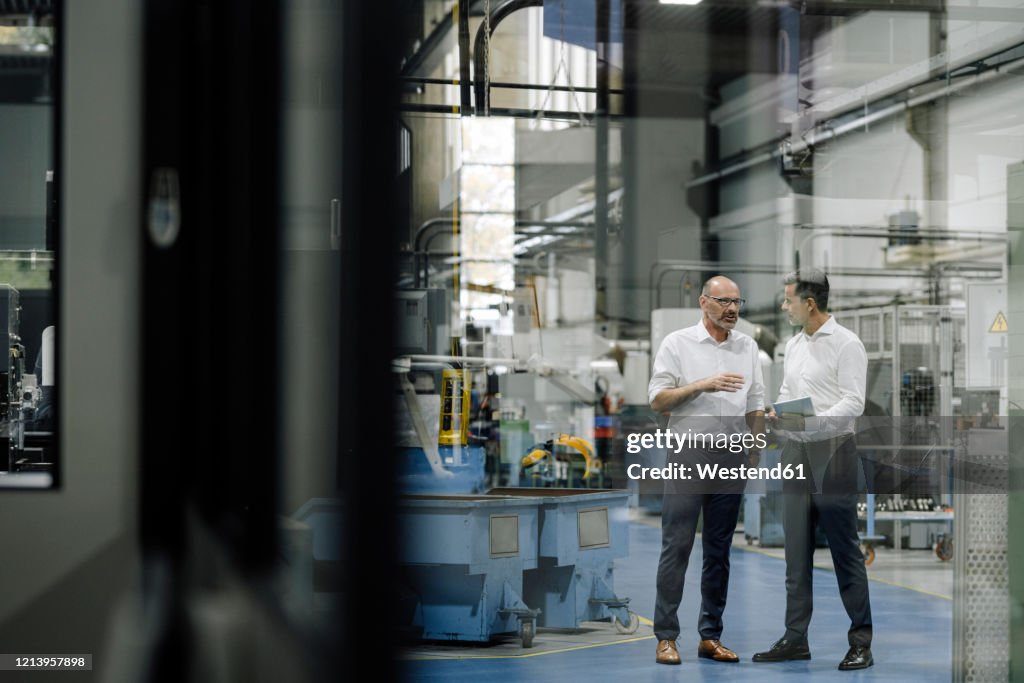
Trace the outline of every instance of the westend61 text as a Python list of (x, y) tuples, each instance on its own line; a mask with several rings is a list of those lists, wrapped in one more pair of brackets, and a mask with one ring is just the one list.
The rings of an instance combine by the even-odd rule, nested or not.
[(735, 467), (722, 467), (715, 463), (698, 463), (692, 466), (674, 463), (659, 468), (653, 467), (644, 467), (638, 464), (632, 464), (627, 469), (627, 475), (632, 479), (690, 480), (694, 479), (707, 480), (804, 480), (804, 464), (788, 465), (777, 464), (773, 467), (758, 467), (743, 465)]
[(726, 434), (702, 433), (689, 430), (685, 433), (674, 432), (668, 429), (659, 429), (652, 433), (632, 433), (627, 436), (627, 452), (633, 454), (639, 453), (643, 448), (661, 448), (672, 449), (678, 454), (684, 449), (709, 449), (728, 450), (733, 453), (739, 453), (754, 447), (764, 450), (767, 446), (765, 434), (738, 433)]

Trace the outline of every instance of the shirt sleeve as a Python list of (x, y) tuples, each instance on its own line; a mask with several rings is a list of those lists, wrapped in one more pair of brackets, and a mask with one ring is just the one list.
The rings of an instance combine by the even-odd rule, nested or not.
[(752, 342), (752, 360), (753, 366), (751, 375), (752, 379), (750, 387), (747, 394), (747, 401), (746, 412), (760, 411), (764, 411), (764, 405), (765, 389), (761, 364), (757, 344)]
[(681, 386), (681, 365), (671, 343), (671, 337), (666, 337), (656, 355), (648, 388), (649, 403), (653, 403), (654, 399), (661, 391)]
[(838, 357), (838, 384), (840, 399), (834, 406), (822, 413), (822, 417), (857, 417), (863, 414), (866, 390), (867, 359), (865, 348), (858, 338), (847, 343), (840, 351)]

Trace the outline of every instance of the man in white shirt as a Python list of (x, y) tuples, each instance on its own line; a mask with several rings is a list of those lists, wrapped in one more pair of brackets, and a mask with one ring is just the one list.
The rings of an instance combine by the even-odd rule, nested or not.
[[(649, 390), (649, 401), (654, 412), (671, 415), (669, 429), (673, 434), (710, 433), (731, 436), (749, 431), (760, 436), (763, 432), (764, 387), (757, 345), (750, 337), (734, 330), (743, 303), (738, 286), (727, 277), (717, 276), (706, 281), (700, 299), (702, 318), (696, 325), (676, 331), (666, 337), (656, 355)], [(657, 638), (656, 661), (663, 664), (680, 664), (676, 643), (679, 633), (678, 609), (682, 595), (684, 578), (694, 541), (698, 517), (703, 509), (704, 517), (702, 540), (704, 556), (701, 585), (702, 605), (698, 626), (700, 637), (697, 656), (723, 662), (738, 662), (738, 656), (720, 643), (729, 576), (729, 555), (739, 510), (744, 481), (730, 482), (724, 487), (715, 482), (667, 480), (662, 510), (662, 548), (658, 571), (654, 627)], [(694, 465), (716, 463), (726, 468), (758, 461), (758, 450), (728, 449), (702, 443), (698, 446), (670, 447), (670, 461), (690, 466), (690, 472), (696, 472)]]
[(867, 575), (859, 545), (857, 526), (857, 471), (859, 464), (854, 437), (856, 418), (864, 412), (867, 360), (864, 345), (854, 333), (842, 326), (828, 313), (829, 279), (819, 270), (793, 272), (784, 278), (785, 296), (782, 306), (792, 324), (803, 327), (787, 344), (784, 361), (784, 380), (778, 400), (810, 397), (816, 417), (779, 417), (770, 409), (767, 419), (789, 438), (782, 455), (784, 464), (805, 465), (808, 480), (784, 482), (783, 520), (785, 541), (787, 609), (785, 635), (767, 651), (755, 654), (752, 661), (765, 662), (810, 659), (807, 632), (812, 612), (812, 569), (816, 524), (824, 531), (832, 556), (842, 601), (851, 622), (848, 633), (849, 651), (839, 665), (840, 670), (864, 669), (874, 664), (871, 653), (872, 627)]

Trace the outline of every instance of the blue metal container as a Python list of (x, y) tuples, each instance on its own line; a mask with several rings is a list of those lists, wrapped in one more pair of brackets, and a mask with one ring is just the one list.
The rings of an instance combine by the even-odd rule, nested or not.
[(462, 446), (459, 454), (461, 462), (455, 463), (455, 449), (451, 446), (439, 446), (438, 450), (444, 467), (453, 476), (445, 478), (437, 477), (432, 470), (423, 449), (418, 447), (399, 448), (398, 473), (398, 487), (400, 492), (406, 494), (473, 494), (482, 492), (486, 486), (485, 459), (485, 449), (479, 446)]
[(496, 634), (519, 633), (525, 648), (532, 645), (537, 610), (529, 608), (522, 597), (524, 571), (537, 568), (538, 532), (538, 509), (536, 499), (489, 496), (430, 495), (403, 496), (399, 501), (400, 553), (407, 587), (416, 598), (411, 623), (422, 639), (484, 642)]
[(639, 625), (638, 617), (628, 610), (629, 598), (619, 598), (614, 591), (614, 559), (628, 556), (628, 501), (630, 493), (626, 490), (576, 489), (499, 488), (490, 490), (489, 495), (526, 497), (536, 500), (540, 510), (539, 557), (536, 569), (528, 569), (524, 576), (524, 597), (527, 603), (540, 609), (538, 626), (577, 629), (583, 621), (612, 620), (621, 633), (634, 633)]

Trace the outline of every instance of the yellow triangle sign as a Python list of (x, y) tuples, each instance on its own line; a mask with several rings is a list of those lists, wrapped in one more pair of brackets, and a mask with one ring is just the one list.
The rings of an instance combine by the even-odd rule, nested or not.
[(999, 311), (988, 331), (990, 333), (1004, 333), (1008, 332), (1008, 327), (1007, 320), (1002, 311)]

